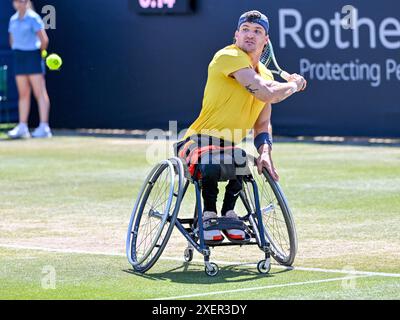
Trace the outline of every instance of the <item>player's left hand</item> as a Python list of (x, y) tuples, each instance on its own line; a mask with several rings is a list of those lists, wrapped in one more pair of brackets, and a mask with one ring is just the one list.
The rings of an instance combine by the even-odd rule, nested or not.
[(279, 181), (279, 177), (278, 173), (273, 164), (271, 152), (262, 152), (256, 161), (258, 173), (261, 175), (263, 170), (261, 169), (266, 168), (267, 170), (275, 181)]

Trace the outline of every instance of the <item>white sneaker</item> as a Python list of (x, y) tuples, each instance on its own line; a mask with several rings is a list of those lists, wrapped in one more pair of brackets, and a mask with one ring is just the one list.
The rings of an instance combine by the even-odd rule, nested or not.
[[(204, 240), (207, 241), (221, 241), (224, 239), (220, 230), (210, 230), (208, 231), (204, 230)], [(216, 212), (206, 211), (204, 211), (203, 214), (203, 227), (205, 226), (204, 222), (212, 218), (217, 218), (217, 216)]]
[[(237, 229), (227, 229), (226, 231), (226, 235), (227, 235), (229, 239), (236, 240), (245, 240), (245, 233), (243, 230)], [(238, 216), (237, 215), (233, 210), (230, 210), (226, 212), (225, 217), (237, 219), (239, 220)]]
[(8, 130), (8, 134), (9, 138), (14, 139), (22, 139), (29, 138), (31, 137), (29, 131), (29, 130), (26, 124), (18, 124), (15, 128), (9, 131)]
[(34, 130), (32, 134), (32, 137), (37, 138), (50, 138), (52, 137), (52, 133), (49, 126), (40, 124), (42, 125), (40, 125)]

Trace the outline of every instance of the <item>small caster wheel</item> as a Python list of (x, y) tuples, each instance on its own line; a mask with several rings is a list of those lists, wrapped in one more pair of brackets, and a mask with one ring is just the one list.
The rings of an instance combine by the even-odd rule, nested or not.
[(219, 271), (219, 268), (217, 264), (213, 263), (209, 263), (208, 266), (206, 264), (205, 268), (205, 272), (208, 276), (213, 277), (217, 275)]
[(268, 274), (270, 272), (271, 266), (270, 260), (269, 259), (267, 260), (261, 260), (257, 265), (257, 269), (259, 273), (264, 274)]
[(186, 248), (184, 252), (184, 260), (187, 262), (191, 262), (193, 258), (193, 249), (187, 248)]

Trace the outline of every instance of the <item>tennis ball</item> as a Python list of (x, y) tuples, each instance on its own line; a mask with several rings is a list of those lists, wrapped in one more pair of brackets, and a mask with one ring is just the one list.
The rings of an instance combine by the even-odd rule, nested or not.
[(41, 53), (42, 58), (45, 59), (46, 58), (48, 54), (46, 50), (42, 50)]
[(62, 63), (62, 61), (61, 57), (56, 54), (52, 54), (48, 56), (46, 60), (46, 64), (50, 70), (57, 70), (61, 67)]

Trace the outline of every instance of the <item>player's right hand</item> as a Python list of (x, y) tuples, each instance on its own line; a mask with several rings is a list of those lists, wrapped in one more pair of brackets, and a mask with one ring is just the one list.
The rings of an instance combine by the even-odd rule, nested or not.
[(305, 90), (305, 89), (307, 85), (307, 81), (301, 75), (294, 73), (295, 74), (291, 74), (287, 80), (288, 82), (292, 82), (296, 83), (297, 87), (297, 92)]
[(271, 152), (264, 152), (260, 154), (260, 156), (256, 159), (257, 171), (258, 169), (258, 174), (262, 175), (262, 169), (265, 167), (275, 181), (279, 181), (279, 176), (277, 171), (273, 164)]

